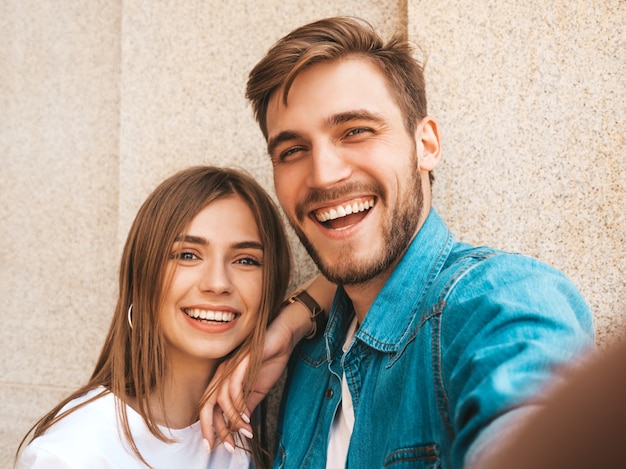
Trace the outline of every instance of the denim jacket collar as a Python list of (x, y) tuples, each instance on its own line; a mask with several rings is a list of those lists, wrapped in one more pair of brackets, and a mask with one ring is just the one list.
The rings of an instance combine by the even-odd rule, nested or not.
[[(382, 352), (393, 353), (402, 349), (411, 337), (411, 331), (415, 330), (415, 322), (422, 319), (415, 317), (428, 286), (436, 278), (453, 246), (453, 235), (432, 207), (428, 217), (391, 275), (375, 299), (357, 333), (355, 339), (362, 341), (370, 347)], [(337, 356), (345, 339), (345, 333), (352, 316), (336, 313), (340, 311), (352, 311), (352, 305), (344, 290), (339, 288), (331, 312), (326, 335), (328, 357)]]

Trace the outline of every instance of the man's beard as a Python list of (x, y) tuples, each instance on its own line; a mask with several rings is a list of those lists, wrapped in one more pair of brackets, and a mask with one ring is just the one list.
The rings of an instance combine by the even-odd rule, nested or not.
[[(423, 209), (423, 200), (422, 185), (417, 162), (417, 156), (414, 152), (410, 170), (415, 176), (414, 181), (407, 181), (409, 184), (404, 198), (398, 202), (389, 219), (385, 218), (380, 226), (383, 239), (382, 252), (372, 253), (372, 258), (359, 261), (353, 258), (350, 248), (344, 249), (338, 260), (332, 264), (325, 263), (321, 255), (309, 241), (304, 233), (294, 222), (290, 221), (295, 232), (320, 271), (327, 279), (336, 284), (347, 285), (361, 284), (370, 281), (390, 268), (404, 253), (416, 232)], [(390, 202), (379, 193), (379, 200), (377, 204)]]

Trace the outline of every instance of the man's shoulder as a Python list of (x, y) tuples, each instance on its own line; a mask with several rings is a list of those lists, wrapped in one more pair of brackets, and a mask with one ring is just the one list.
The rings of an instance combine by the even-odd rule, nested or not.
[(512, 321), (536, 324), (553, 321), (565, 324), (577, 324), (589, 333), (593, 330), (592, 317), (589, 307), (575, 284), (562, 272), (543, 261), (527, 255), (484, 247), (472, 247), (465, 245), (452, 253), (429, 293), (431, 304), (439, 304), (443, 315), (442, 321), (448, 326), (455, 324), (461, 326), (471, 321), (482, 327), (489, 322)]
[(485, 246), (473, 246), (458, 242), (447, 259), (438, 277), (439, 285), (443, 282), (456, 284), (460, 282), (464, 285), (469, 282), (476, 286), (476, 282), (482, 282), (500, 284), (507, 284), (516, 279), (531, 279), (536, 281), (548, 277), (561, 282), (572, 283), (569, 279), (559, 270), (539, 259), (517, 252), (509, 252)]

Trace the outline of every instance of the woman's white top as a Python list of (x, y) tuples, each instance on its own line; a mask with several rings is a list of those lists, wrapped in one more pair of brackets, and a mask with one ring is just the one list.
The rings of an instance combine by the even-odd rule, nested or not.
[[(108, 393), (65, 417), (51, 427), (42, 435), (31, 442), (23, 451), (18, 460), (17, 469), (36, 468), (56, 469), (61, 468), (120, 468), (129, 469), (146, 467), (133, 452), (118, 423), (115, 410), (117, 398), (113, 393)], [(231, 454), (220, 444), (209, 453), (205, 450), (199, 422), (182, 429), (171, 429), (164, 427), (159, 427), (165, 435), (177, 441), (173, 443), (167, 443), (160, 440), (151, 433), (140, 415), (127, 406), (129, 425), (135, 442), (144, 459), (155, 469), (175, 468), (196, 469), (215, 468), (240, 469), (252, 467), (250, 453), (238, 448)], [(103, 391), (101, 386), (70, 402), (63, 410), (74, 407)]]

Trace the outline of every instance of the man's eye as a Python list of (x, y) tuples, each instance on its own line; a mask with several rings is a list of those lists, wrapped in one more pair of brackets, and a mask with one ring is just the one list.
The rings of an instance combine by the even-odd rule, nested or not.
[(364, 133), (368, 131), (368, 129), (364, 128), (354, 128), (356, 129), (351, 129), (347, 134), (347, 136), (352, 136)]
[(292, 147), (285, 151), (280, 154), (280, 159), (283, 160), (287, 159), (291, 156), (303, 150), (303, 148), (301, 147)]

